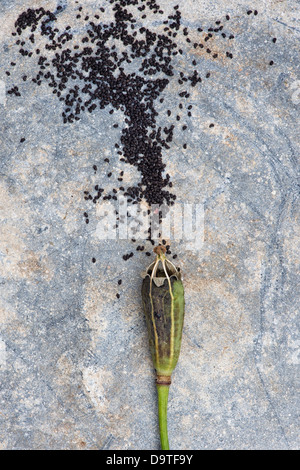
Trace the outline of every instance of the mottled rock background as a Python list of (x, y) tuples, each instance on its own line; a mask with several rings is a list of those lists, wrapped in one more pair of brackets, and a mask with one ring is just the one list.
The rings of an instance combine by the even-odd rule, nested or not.
[[(169, 406), (169, 436), (172, 449), (299, 449), (299, 365), (300, 361), (299, 310), (299, 145), (300, 76), (299, 71), (299, 13), (296, 1), (209, 1), (185, 0), (180, 7), (185, 25), (196, 32), (198, 22), (212, 22), (230, 13), (235, 40), (231, 46), (233, 61), (201, 59), (203, 70), (211, 71), (211, 79), (194, 88), (190, 98), (193, 109), (186, 138), (187, 150), (182, 149), (182, 134), (177, 133), (165, 160), (179, 202), (202, 203), (205, 209), (204, 244), (200, 251), (186, 251), (184, 239), (171, 245), (184, 274), (186, 297), (186, 316), (180, 360), (173, 377)], [(156, 394), (140, 297), (141, 273), (151, 260), (138, 253), (125, 263), (121, 255), (134, 249), (130, 241), (101, 241), (96, 237), (97, 214), (87, 226), (82, 215), (87, 207), (82, 192), (100, 178), (92, 172), (92, 164), (103, 165), (103, 157), (115, 155), (114, 144), (121, 132), (111, 126), (121, 114), (111, 121), (107, 109), (84, 115), (79, 123), (65, 125), (61, 118), (62, 106), (45, 83), (37, 87), (29, 81), (22, 83), (21, 74), (31, 75), (32, 62), (22, 59), (11, 35), (16, 18), (25, 8), (41, 6), (55, 10), (57, 1), (21, 0), (2, 0), (0, 7), (0, 221), (0, 448), (5, 449), (159, 449)], [(170, 87), (164, 93), (165, 101), (158, 109), (178, 107), (177, 91)], [(19, 86), (22, 97), (9, 96), (4, 92), (14, 84)], [(78, 6), (73, 0), (66, 1), (65, 19)], [(198, 54), (186, 46), (182, 61), (189, 61)], [(126, 165), (126, 181), (136, 181), (137, 174)], [(160, 0), (161, 6), (167, 11), (179, 1)], [(18, 64), (9, 78), (5, 73), (13, 60)], [(249, 8), (258, 8), (257, 17), (245, 15)], [(90, 0), (87, 4), (92, 8), (105, 2)], [(122, 289), (117, 286), (118, 278), (123, 278)]]

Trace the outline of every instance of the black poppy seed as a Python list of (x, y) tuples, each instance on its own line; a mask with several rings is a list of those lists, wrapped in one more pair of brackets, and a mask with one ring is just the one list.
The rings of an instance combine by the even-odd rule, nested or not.
[(248, 10), (247, 12), (247, 16), (248, 15), (252, 14), (252, 10)]
[(119, 279), (118, 281), (118, 285), (121, 285), (122, 283), (122, 279)]
[(117, 292), (116, 297), (119, 299), (120, 298), (120, 294), (118, 293)]
[(275, 63), (274, 62), (272, 59), (269, 63), (270, 67), (271, 66)]
[(20, 143), (22, 143), (26, 140), (25, 139), (23, 136), (20, 140)]
[(96, 258), (92, 258), (92, 262), (95, 263), (96, 263)]
[(214, 124), (212, 122), (209, 126), (209, 128), (213, 128), (214, 126)]
[[(55, 31), (52, 26), (42, 23), (41, 28), (43, 36), (49, 37), (48, 50), (62, 49), (51, 64), (55, 67), (54, 74), (43, 78), (49, 81), (49, 85), (68, 109), (63, 115), (63, 122), (68, 123), (79, 119), (80, 113), (86, 109), (91, 113), (98, 103), (101, 110), (110, 105), (114, 107), (108, 113), (113, 114), (114, 110), (121, 110), (125, 115), (125, 128), (121, 130), (120, 144), (122, 148), (117, 153), (123, 157), (118, 160), (137, 166), (140, 170), (143, 184), (138, 184), (126, 191), (135, 204), (145, 198), (149, 204), (166, 202), (170, 205), (174, 204), (175, 195), (168, 193), (164, 188), (173, 186), (168, 177), (163, 177), (164, 165), (162, 159), (162, 148), (170, 148), (166, 143), (172, 141), (174, 125), (168, 130), (167, 139), (162, 138), (160, 128), (156, 128), (156, 112), (153, 101), (163, 102), (159, 95), (169, 83), (169, 77), (174, 76), (175, 70), (171, 63), (171, 56), (184, 53), (172, 40), (176, 33), (156, 35), (146, 27), (139, 28), (139, 33), (145, 36), (141, 42), (138, 38), (135, 28), (136, 19), (126, 11), (125, 6), (129, 4), (129, 0), (110, 1), (115, 7), (115, 19), (119, 14), (122, 26), (122, 36), (120, 37), (119, 21), (108, 24), (102, 22), (98, 26), (90, 20), (89, 29), (82, 39), (83, 43), (89, 42), (94, 44), (94, 48), (84, 48), (79, 52), (73, 53), (80, 48), (77, 44), (69, 52), (61, 46), (71, 38), (61, 35), (55, 43)], [(146, 58), (138, 74), (127, 74), (121, 66), (123, 62), (129, 62), (138, 57)], [(80, 92), (87, 98), (80, 102), (75, 89), (67, 91), (67, 83), (69, 79), (75, 80), (77, 78), (85, 82)], [(122, 58), (117, 57), (114, 44), (108, 47), (108, 40), (117, 38), (122, 41), (125, 47)], [(180, 78), (183, 83), (189, 80), (193, 87), (202, 80), (198, 75)], [(173, 24), (167, 21), (169, 29), (179, 30), (181, 25), (179, 10)], [(146, 4), (156, 14), (161, 11), (154, 1), (149, 0)], [(166, 75), (162, 78), (148, 81), (147, 75), (153, 76), (157, 71)], [(41, 70), (49, 66), (46, 57), (40, 64)], [(190, 96), (187, 89), (179, 95), (186, 100)], [(98, 196), (92, 197), (88, 192), (85, 199), (95, 202)], [(34, 82), (41, 85), (41, 74)], [(155, 50), (156, 56), (152, 56), (152, 47), (157, 46)], [(69, 55), (59, 58), (62, 52)], [(83, 14), (83, 18), (88, 22), (88, 17)], [(149, 133), (155, 128), (153, 137)], [(98, 87), (101, 79), (101, 93)], [(131, 52), (125, 51), (128, 45)], [(187, 42), (191, 41), (187, 34)], [(23, 31), (20, 26), (20, 36)], [(135, 44), (137, 48), (130, 48)], [(168, 116), (172, 115), (169, 109)], [(209, 39), (212, 35), (206, 35)], [(194, 47), (198, 47), (195, 41)]]
[(273, 43), (276, 43), (277, 39), (275, 36), (272, 40)]

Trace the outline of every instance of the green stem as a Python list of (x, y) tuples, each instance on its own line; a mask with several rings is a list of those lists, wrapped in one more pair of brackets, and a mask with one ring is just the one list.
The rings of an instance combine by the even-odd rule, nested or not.
[(169, 389), (169, 385), (157, 385), (158, 399), (158, 407), (159, 427), (160, 431), (161, 449), (164, 450), (169, 450), (168, 434), (167, 425), (167, 409)]

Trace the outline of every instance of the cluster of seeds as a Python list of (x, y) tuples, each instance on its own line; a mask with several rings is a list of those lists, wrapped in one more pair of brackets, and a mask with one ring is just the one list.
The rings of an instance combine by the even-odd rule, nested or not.
[[(101, 174), (101, 181), (90, 190), (85, 190), (83, 196), (88, 205), (87, 210), (91, 210), (90, 204), (95, 204), (100, 200), (117, 200), (117, 194), (121, 193), (134, 205), (145, 201), (150, 209), (153, 204), (172, 206), (177, 196), (172, 192), (173, 184), (163, 159), (163, 153), (169, 149), (173, 139), (176, 125), (184, 132), (188, 129), (188, 120), (191, 116), (192, 105), (188, 103), (190, 88), (201, 87), (201, 83), (211, 76), (211, 72), (201, 70), (197, 60), (197, 50), (216, 61), (220, 55), (229, 60), (234, 59), (229, 47), (235, 36), (227, 29), (231, 19), (228, 14), (208, 26), (199, 23), (196, 34), (183, 25), (182, 15), (177, 4), (168, 16), (155, 0), (107, 0), (92, 14), (77, 4), (73, 23), (65, 25), (63, 31), (56, 25), (59, 15), (63, 14), (64, 7), (58, 6), (54, 12), (41, 7), (36, 9), (29, 8), (16, 18), (14, 35), (21, 55), (35, 61), (35, 75), (30, 79), (38, 86), (46, 81), (53, 93), (64, 105), (62, 120), (66, 125), (80, 120), (83, 112), (93, 113), (97, 109), (108, 108), (112, 119), (115, 111), (121, 111), (125, 118), (120, 140), (114, 144), (120, 162), (136, 167), (140, 175), (140, 181), (129, 187), (123, 185), (124, 171), (120, 172), (117, 179), (119, 185), (111, 190), (106, 190), (106, 179), (113, 175), (109, 168), (110, 158), (103, 158), (108, 167), (106, 175)], [(163, 92), (170, 83), (178, 83), (178, 110), (172, 123), (172, 110), (165, 110), (169, 124), (163, 127), (158, 125), (158, 108), (164, 101)], [(154, 30), (144, 21), (155, 14), (161, 27)], [(190, 63), (185, 63), (184, 71), (179, 65), (181, 56), (192, 48), (194, 52), (188, 55)], [(7, 92), (12, 95), (21, 96), (19, 88), (15, 85)], [(149, 255), (144, 246), (138, 245), (135, 250)], [(84, 33), (78, 37), (78, 26), (84, 24)], [(105, 19), (107, 8), (113, 17), (113, 21)], [(86, 224), (91, 220), (87, 212), (83, 213)], [(258, 14), (257, 10), (247, 10), (246, 15)], [(127, 260), (133, 256), (132, 252), (124, 255), (122, 259)], [(154, 245), (149, 228), (147, 235), (148, 240)], [(182, 123), (184, 109), (187, 117), (186, 122)], [(224, 45), (224, 51), (220, 53), (220, 40)], [(97, 165), (92, 165), (95, 175), (98, 170)], [(21, 78), (26, 82), (29, 76), (25, 75)], [(183, 149), (187, 149), (187, 143), (183, 141)], [(214, 46), (218, 39), (218, 51)], [(208, 128), (215, 127), (212, 122)], [(166, 252), (171, 253), (169, 245)], [(130, 65), (134, 63), (134, 72)]]

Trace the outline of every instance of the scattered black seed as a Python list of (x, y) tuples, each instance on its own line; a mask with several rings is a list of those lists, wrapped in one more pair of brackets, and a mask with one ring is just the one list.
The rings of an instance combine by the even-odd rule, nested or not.
[(116, 297), (119, 299), (120, 298), (120, 294), (118, 293), (117, 292)]
[(272, 59), (269, 63), (270, 67), (271, 66), (275, 63), (274, 62)]
[(122, 279), (119, 279), (118, 281), (118, 285), (121, 285), (122, 283)]
[(123, 258), (125, 261), (132, 257), (133, 257), (133, 252), (131, 252), (131, 253), (123, 255)]
[(275, 42), (276, 44), (277, 39), (275, 36), (272, 40), (274, 44)]
[(22, 143), (26, 140), (25, 139), (23, 136), (20, 140), (20, 143)]
[(96, 263), (96, 258), (93, 257), (92, 260), (93, 263)]
[(247, 16), (248, 15), (252, 14), (252, 10), (248, 10), (247, 12)]
[(212, 122), (209, 126), (209, 128), (213, 128), (214, 126), (214, 124)]
[[(38, 41), (41, 36), (45, 45), (36, 49), (34, 57), (39, 71), (30, 79), (38, 86), (45, 82), (64, 105), (62, 116), (63, 123), (67, 124), (80, 120), (81, 113), (85, 111), (92, 113), (96, 108), (102, 110), (109, 107), (109, 116), (118, 111), (123, 112), (125, 125), (121, 131), (119, 143), (115, 143), (116, 154), (120, 156), (119, 161), (135, 166), (141, 175), (140, 181), (134, 186), (127, 188), (121, 186), (108, 192), (96, 184), (91, 192), (84, 190), (84, 198), (88, 204), (97, 202), (100, 198), (117, 200), (117, 191), (121, 191), (133, 205), (144, 200), (150, 205), (159, 204), (173, 205), (177, 195), (167, 190), (173, 187), (163, 159), (165, 149), (169, 149), (174, 136), (175, 125), (169, 124), (163, 129), (156, 124), (157, 111), (156, 104), (164, 102), (163, 92), (173, 79), (181, 85), (178, 94), (182, 101), (190, 98), (189, 87), (201, 86), (200, 70), (187, 69), (191, 65), (197, 68), (197, 62), (194, 58), (190, 65), (178, 74), (177, 63), (174, 67), (173, 57), (184, 52), (173, 39), (179, 34), (196, 49), (203, 49), (204, 45), (190, 40), (188, 29), (182, 26), (182, 19), (178, 4), (173, 8), (173, 12), (163, 22), (166, 30), (159, 34), (151, 30), (142, 20), (147, 17), (148, 9), (159, 15), (164, 14), (155, 0), (110, 0), (114, 17), (111, 22), (106, 23), (98, 12), (104, 13), (105, 9), (101, 7), (93, 17), (86, 14), (84, 6), (80, 6), (74, 16), (85, 23), (84, 35), (80, 37), (75, 23), (74, 33), (71, 24), (66, 26), (61, 33), (55, 23), (57, 18), (55, 13), (63, 9), (60, 5), (54, 13), (41, 7), (37, 9), (29, 8), (19, 15), (15, 23), (14, 36), (18, 35), (19, 53), (24, 57), (30, 57), (32, 53), (26, 46)], [(205, 42), (209, 40), (224, 27), (218, 19), (213, 27), (205, 29)], [(126, 65), (136, 60), (140, 65), (138, 73), (126, 72)], [(19, 88), (15, 86), (8, 90), (9, 95), (21, 96)], [(120, 41), (123, 45), (121, 53), (117, 51), (114, 41)], [(133, 8), (128, 11), (126, 7), (135, 5), (141, 13), (135, 16)], [(133, 252), (123, 256), (124, 261), (132, 257)], [(89, 223), (88, 212), (84, 212), (85, 222)], [(123, 181), (123, 171), (120, 171), (118, 180)], [(204, 28), (198, 27), (198, 33), (204, 32)], [(106, 174), (109, 178), (113, 174), (108, 170)], [(104, 158), (105, 163), (110, 163), (110, 158)], [(149, 242), (154, 244), (149, 231)], [(171, 110), (167, 110), (167, 116), (171, 117)], [(93, 165), (93, 171), (97, 173), (97, 166)], [(185, 131), (188, 127), (184, 125), (180, 128)], [(176, 121), (180, 121), (181, 117), (177, 114)], [(187, 143), (183, 143), (183, 148), (187, 149)], [(145, 247), (141, 246), (138, 251), (143, 251)], [(206, 53), (213, 53), (208, 47)], [(214, 52), (213, 59), (219, 55)], [(76, 32), (76, 44), (73, 36)], [(119, 124), (112, 124), (116, 129)], [(31, 34), (26, 35), (28, 28)], [(147, 256), (153, 254), (146, 251)], [(206, 79), (211, 75), (207, 72)], [(185, 109), (181, 103), (180, 109)]]

